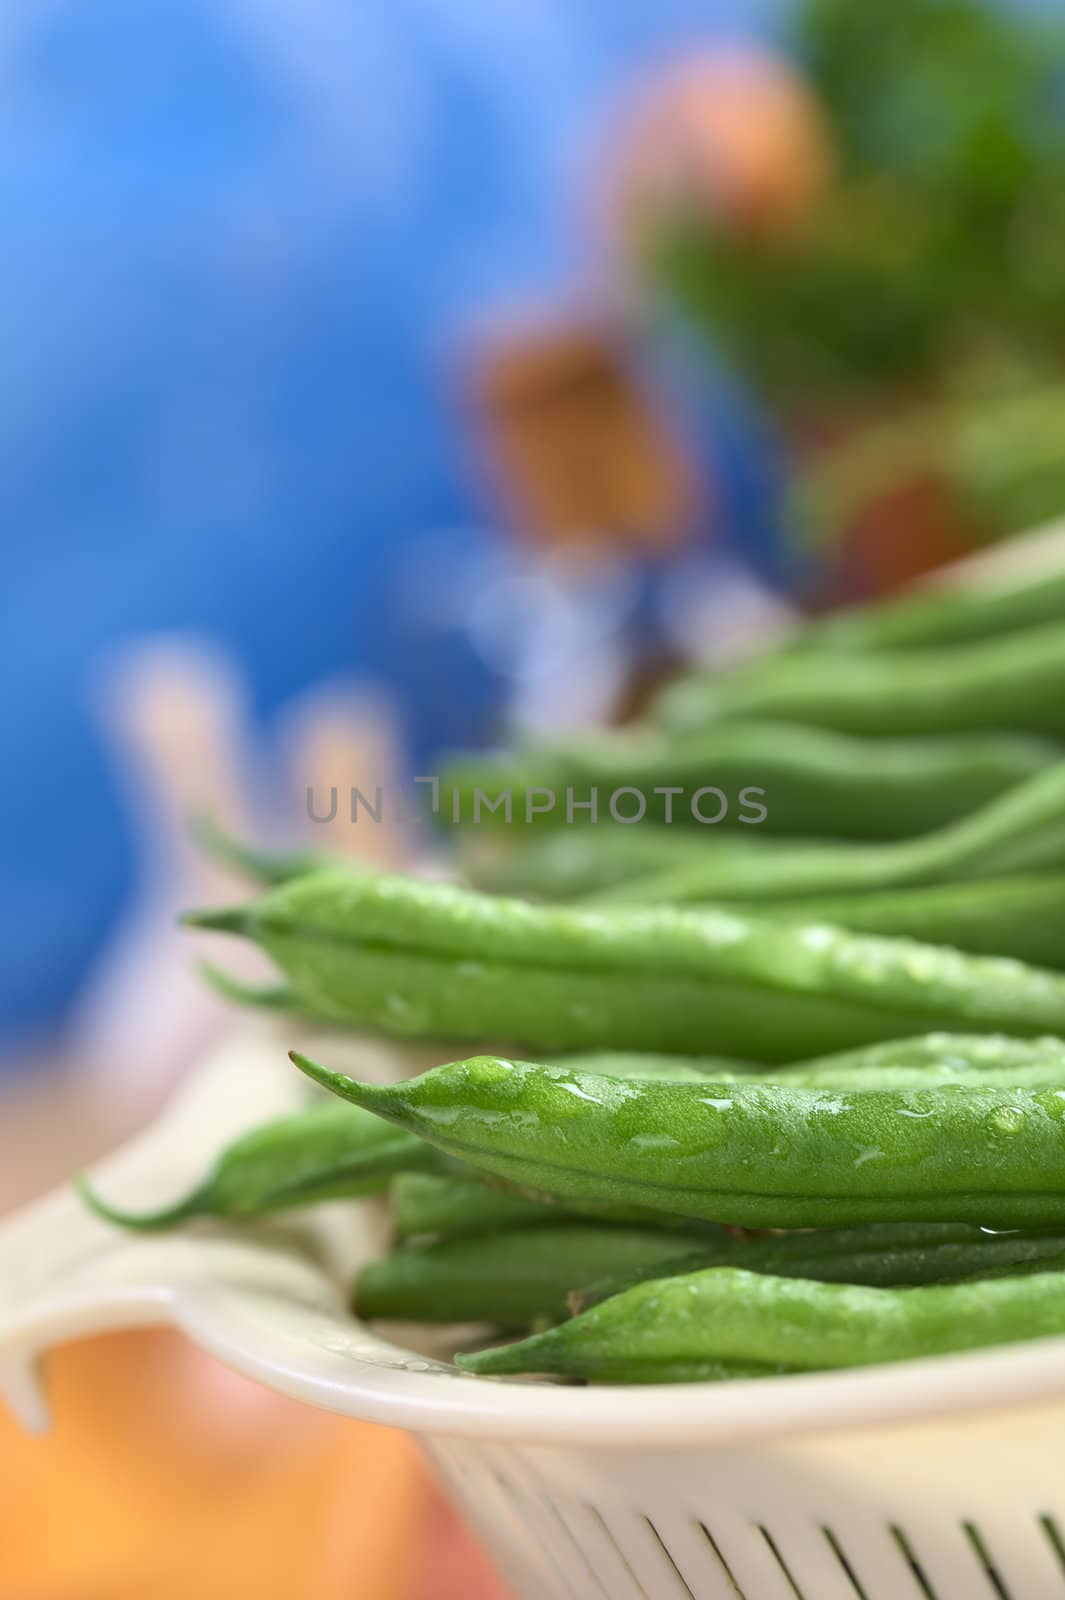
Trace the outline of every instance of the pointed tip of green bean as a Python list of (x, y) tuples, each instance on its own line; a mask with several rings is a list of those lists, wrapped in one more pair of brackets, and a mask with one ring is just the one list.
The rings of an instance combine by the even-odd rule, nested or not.
[(344, 1099), (373, 1111), (379, 1110), (383, 1099), (388, 1093), (379, 1085), (365, 1083), (329, 1069), (297, 1051), (289, 1051), (289, 1058), (303, 1073), (324, 1088)]
[(248, 984), (208, 960), (197, 962), (197, 970), (208, 986), (225, 998), (243, 1004), (273, 1010), (298, 1010), (297, 996), (289, 986), (281, 984), (259, 986)]
[(536, 1334), (513, 1343), (496, 1346), (473, 1352), (455, 1354), (455, 1364), (460, 1370), (478, 1375), (515, 1375), (525, 1373), (551, 1371), (550, 1362), (541, 1364), (537, 1358), (542, 1346), (551, 1342), (551, 1330), (543, 1334)]
[(72, 1180), (73, 1187), (83, 1202), (95, 1215), (108, 1222), (126, 1229), (144, 1231), (159, 1230), (197, 1214), (199, 1195), (197, 1190), (172, 1205), (153, 1212), (131, 1213), (111, 1205), (103, 1199), (93, 1187), (85, 1173), (77, 1173)]
[(219, 824), (215, 817), (205, 811), (190, 814), (186, 824), (189, 835), (198, 848), (211, 859), (259, 882), (271, 882), (270, 876), (264, 872), (260, 853), (242, 843)]
[(180, 925), (216, 931), (239, 933), (246, 933), (248, 928), (248, 910), (246, 906), (226, 907), (194, 909), (183, 913), (180, 918)]

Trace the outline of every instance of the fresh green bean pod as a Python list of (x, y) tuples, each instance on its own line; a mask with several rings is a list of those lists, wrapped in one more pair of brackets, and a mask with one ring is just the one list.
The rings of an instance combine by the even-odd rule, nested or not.
[[(230, 867), (257, 884), (269, 886), (327, 867), (347, 867), (348, 863), (323, 852), (307, 849), (288, 851), (266, 849), (245, 843), (229, 833), (209, 816), (193, 818), (191, 829), (194, 840), (207, 855), (224, 866)], [(358, 863), (351, 861), (349, 870), (358, 871)]]
[(714, 1266), (730, 1266), (775, 1276), (886, 1287), (918, 1286), (1037, 1266), (1042, 1262), (1065, 1258), (1065, 1228), (992, 1232), (971, 1224), (935, 1223), (903, 1223), (827, 1229), (749, 1238), (733, 1234), (700, 1244), (681, 1257), (644, 1263), (625, 1273), (606, 1275), (570, 1297), (570, 1308), (577, 1312), (644, 1281), (671, 1276), (682, 1276)]
[(840, 1056), (841, 1066), (832, 1066), (832, 1058), (823, 1058), (823, 1064), (802, 1064), (794, 1068), (767, 1069), (754, 1075), (758, 1081), (779, 1083), (786, 1086), (816, 1089), (864, 1089), (895, 1090), (946, 1087), (1065, 1089), (1065, 1068), (1058, 1053), (1020, 1066), (982, 1069), (962, 1066), (948, 1060), (911, 1065), (871, 1066)]
[[(935, 739), (874, 740), (781, 722), (750, 720), (718, 723), (684, 737), (671, 737), (654, 728), (591, 734), (570, 745), (521, 749), (507, 755), (464, 757), (446, 766), (440, 783), (448, 800), (441, 813), (495, 836), (550, 830), (589, 813), (569, 810), (568, 798), (585, 803), (597, 792), (597, 832), (611, 831), (610, 800), (618, 790), (635, 788), (646, 802), (645, 821), (669, 822), (680, 831), (708, 833), (699, 816), (715, 815), (720, 806), (704, 794), (693, 809), (692, 796), (712, 784), (729, 802), (720, 827), (776, 836), (894, 839), (928, 831), (958, 818), (1060, 758), (1062, 748), (1053, 740), (1011, 733), (948, 734)], [(762, 802), (769, 815), (759, 823)], [(555, 798), (548, 810), (544, 793)]]
[[(1006, 1087), (1010, 1071), (1041, 1065), (1065, 1066), (1065, 1039), (1051, 1036), (1023, 1038), (1005, 1034), (981, 1034), (935, 1031), (908, 1038), (900, 1038), (802, 1062), (776, 1070), (773, 1075), (784, 1082), (801, 1073), (811, 1077), (820, 1072), (850, 1072), (857, 1078), (868, 1069), (933, 1069), (947, 1075), (976, 1072), (1001, 1071)], [(560, 1063), (568, 1066), (571, 1057)]]
[(901, 595), (872, 604), (843, 608), (803, 625), (794, 638), (797, 644), (835, 650), (875, 650), (950, 645), (974, 641), (1065, 620), (1065, 567), (1039, 563), (1033, 570), (982, 573), (964, 583), (926, 583)]
[(560, 1203), (485, 1184), (477, 1175), (441, 1174), (413, 1172), (399, 1175), (390, 1188), (391, 1213), (396, 1236), (400, 1240), (433, 1236), (453, 1238), (516, 1229), (531, 1225), (548, 1226), (572, 1220), (574, 1214)]
[(770, 854), (781, 853), (786, 861), (796, 849), (823, 848), (813, 843), (779, 839), (761, 830), (726, 833), (708, 829), (705, 837), (680, 829), (575, 826), (556, 830), (525, 841), (503, 853), (479, 852), (466, 862), (466, 874), (475, 885), (497, 894), (514, 894), (540, 900), (570, 900), (662, 873), (687, 870), (693, 862), (704, 863), (712, 859), (727, 874), (750, 862), (760, 863)]
[[(1065, 906), (1065, 873), (1055, 872), (1040, 876), (994, 879), (987, 882), (908, 887), (879, 892), (803, 897), (792, 900), (758, 901), (758, 914), (798, 924), (827, 923), (854, 931), (893, 937), (912, 937), (929, 944), (943, 944), (974, 954), (1000, 955), (1055, 971), (1065, 970), (1065, 942), (1061, 919)], [(709, 909), (726, 909), (738, 902), (709, 901)], [(615, 894), (612, 903), (624, 897)]]
[(219, 1155), (201, 1182), (183, 1198), (159, 1210), (132, 1213), (108, 1204), (83, 1177), (75, 1180), (82, 1196), (93, 1211), (112, 1222), (131, 1229), (150, 1230), (165, 1229), (190, 1218), (205, 1216), (246, 1218), (338, 1197), (367, 1195), (383, 1192), (396, 1172), (440, 1169), (440, 1155), (419, 1139), (349, 1105), (327, 1102), (267, 1123), (239, 1137)]
[(817, 897), (846, 897), (911, 886), (989, 880), (1065, 867), (1065, 762), (1060, 762), (961, 820), (916, 839), (862, 846), (848, 843), (776, 843), (771, 850), (734, 852), (712, 848), (701, 853), (693, 839), (685, 861), (670, 838), (674, 861), (659, 873), (646, 872), (598, 895), (596, 903), (769, 903), (779, 912), (783, 901)]
[(828, 926), (792, 927), (745, 915), (628, 907), (606, 911), (534, 905), (413, 879), (321, 873), (278, 886), (247, 907), (195, 914), (188, 921), (254, 938), (272, 957), (304, 1004), (340, 1023), (402, 1035), (458, 1039), (515, 1039), (540, 1051), (575, 1051), (610, 1047), (682, 1054), (733, 1054), (766, 1062), (794, 1060), (938, 1028), (1035, 1034), (1065, 1032), (1065, 977), (1010, 961), (841, 931)]
[(714, 720), (754, 718), (808, 724), (859, 735), (891, 737), (1008, 730), (1063, 736), (1065, 732), (1065, 630), (1056, 622), (946, 647), (846, 654), (830, 650), (792, 652), (783, 665), (768, 658), (712, 676), (687, 678), (666, 691), (657, 708), (665, 725), (678, 732), (699, 728)]
[(760, 913), (802, 923), (827, 922), (856, 931), (895, 937), (911, 937), (930, 944), (944, 944), (975, 954), (1001, 955), (1052, 970), (1065, 971), (1065, 873), (1053, 872), (1041, 876), (1007, 877), (983, 882), (910, 887), (880, 892), (804, 898), (793, 901), (759, 902)]
[(984, 1087), (1065, 1088), (1065, 1042), (1057, 1038), (1020, 1039), (1002, 1035), (969, 1035), (934, 1033), (893, 1041), (783, 1066), (767, 1066), (715, 1058), (643, 1056), (610, 1052), (563, 1056), (553, 1063), (570, 1071), (599, 1073), (617, 1077), (727, 1083), (778, 1083), (794, 1087), (859, 1089), (864, 1088), (899, 1089), (971, 1084)]
[(291, 985), (285, 983), (267, 984), (249, 983), (206, 961), (201, 961), (196, 968), (207, 985), (226, 1000), (259, 1010), (307, 1016), (309, 1020), (326, 1020), (315, 1018), (313, 1009)]
[(682, 1277), (644, 1283), (607, 1300), (565, 1323), (517, 1343), (457, 1357), (459, 1367), (480, 1374), (549, 1373), (602, 1381), (621, 1371), (633, 1382), (646, 1367), (649, 1382), (660, 1364), (742, 1361), (806, 1370), (845, 1368), (931, 1356), (1065, 1333), (1065, 1271), (1050, 1270), (980, 1281), (900, 1289), (837, 1284), (769, 1276), (719, 1266)]
[(294, 1054), (295, 1064), (323, 1086), (473, 1165), (522, 1187), (572, 1200), (638, 1206), (678, 1216), (753, 1227), (796, 1228), (890, 1221), (965, 1221), (993, 1228), (1054, 1226), (1065, 1222), (1065, 1090), (967, 1088), (831, 1091), (767, 1084), (696, 1084), (615, 1079), (487, 1056), (453, 1063), (391, 1087), (363, 1084)]
[(722, 1058), (681, 1057), (602, 1052), (563, 1056), (553, 1063), (570, 1071), (600, 1073), (607, 1076), (693, 1082), (772, 1083), (811, 1088), (870, 1088), (899, 1089), (971, 1084), (984, 1087), (1065, 1088), (1065, 1042), (1056, 1038), (1020, 1039), (1002, 1035), (968, 1035), (933, 1033), (910, 1039), (895, 1040), (784, 1066), (768, 1066)]
[(562, 1055), (552, 1064), (564, 1066), (569, 1070), (595, 1073), (624, 1078), (663, 1079), (695, 1082), (726, 1078), (749, 1079), (764, 1070), (754, 1063), (733, 1057), (717, 1056), (691, 1057), (632, 1051), (591, 1051)]
[(571, 1221), (553, 1227), (528, 1226), (507, 1232), (408, 1246), (365, 1266), (357, 1276), (353, 1294), (354, 1311), (365, 1320), (384, 1319), (420, 1322), (489, 1322), (505, 1328), (527, 1328), (539, 1319), (561, 1320), (569, 1314), (568, 1295), (583, 1283), (605, 1274), (625, 1275), (645, 1266), (662, 1265), (691, 1251), (692, 1234), (658, 1227), (626, 1227)]
[[(970, 1082), (985, 1088), (1062, 1088), (1065, 1084), (1065, 1044), (1054, 1038), (1023, 1040), (995, 1035), (928, 1034), (912, 1040), (897, 1040), (786, 1067), (756, 1067), (749, 1063), (725, 1066), (717, 1059), (608, 1053), (568, 1056), (555, 1063), (571, 1072), (603, 1072), (610, 1077), (671, 1077), (681, 1082), (780, 1083), (797, 1088), (908, 1090)], [(488, 1186), (470, 1170), (469, 1179), (456, 1173), (403, 1173), (391, 1184), (392, 1220), (398, 1238), (445, 1237), (500, 1232), (508, 1227), (569, 1221), (575, 1213), (556, 1201)], [(917, 1224), (946, 1230), (954, 1224)]]

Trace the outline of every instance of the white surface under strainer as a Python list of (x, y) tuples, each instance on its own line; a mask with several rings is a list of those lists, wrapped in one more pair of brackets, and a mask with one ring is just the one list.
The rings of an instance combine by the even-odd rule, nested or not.
[[(1065, 1339), (858, 1372), (700, 1386), (588, 1390), (473, 1378), (374, 1336), (352, 1319), (343, 1302), (354, 1265), (380, 1248), (381, 1215), (370, 1205), (332, 1204), (296, 1220), (236, 1229), (204, 1223), (170, 1235), (127, 1235), (90, 1216), (66, 1190), (28, 1209), (0, 1228), (0, 1391), (28, 1427), (47, 1425), (37, 1359), (51, 1345), (91, 1332), (134, 1324), (171, 1323), (230, 1366), (286, 1394), (343, 1414), (405, 1428), (418, 1435), (516, 1592), (529, 1600), (575, 1596), (606, 1600), (796, 1600), (1065, 1600)], [(155, 1128), (95, 1172), (100, 1188), (117, 1203), (159, 1205), (199, 1176), (212, 1152), (244, 1127), (299, 1105), (307, 1092), (276, 1035), (264, 1029), (242, 1034), (220, 1049)], [(329, 1060), (352, 1054), (351, 1042), (329, 1041)]]

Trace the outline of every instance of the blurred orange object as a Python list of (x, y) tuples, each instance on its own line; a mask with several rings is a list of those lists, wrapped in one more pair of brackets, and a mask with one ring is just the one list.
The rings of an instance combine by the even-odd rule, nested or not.
[(692, 55), (648, 78), (621, 129), (610, 208), (613, 229), (628, 244), (639, 243), (664, 216), (675, 212), (712, 218), (727, 229), (771, 237), (790, 234), (803, 223), (826, 186), (833, 162), (828, 132), (814, 96), (797, 71), (785, 60), (760, 51), (734, 48)]
[(505, 517), (538, 543), (579, 553), (602, 548), (631, 555), (668, 556), (690, 528), (695, 494), (693, 478), (667, 426), (627, 364), (624, 331), (601, 319), (541, 321), (532, 318), (497, 333), (481, 352), (474, 378), (489, 472)]
[(44, 1438), (28, 1437), (0, 1413), (0, 1600), (224, 1600), (402, 1600), (430, 1592), (423, 1580), (439, 1547), (443, 1570), (455, 1579), (431, 1586), (434, 1600), (502, 1600), (502, 1593), (470, 1539), (436, 1498), (414, 1444), (405, 1434), (339, 1419), (273, 1395), (218, 1366), (172, 1333), (151, 1331), (107, 1336), (65, 1347), (51, 1358), (48, 1383), (56, 1425)]

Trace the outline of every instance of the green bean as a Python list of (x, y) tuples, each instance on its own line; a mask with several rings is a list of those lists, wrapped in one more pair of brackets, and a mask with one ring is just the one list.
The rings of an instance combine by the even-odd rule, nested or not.
[[(871, 740), (809, 727), (754, 721), (717, 723), (681, 739), (653, 729), (596, 734), (564, 747), (532, 747), (508, 756), (470, 756), (445, 766), (441, 788), (452, 796), (445, 813), (480, 826), (498, 844), (508, 812), (504, 799), (495, 811), (484, 805), (510, 793), (508, 836), (551, 828), (589, 814), (571, 809), (568, 800), (588, 802), (594, 789), (597, 795), (597, 832), (612, 831), (609, 803), (617, 790), (634, 787), (647, 803), (646, 820), (669, 821), (685, 831), (708, 832), (692, 807), (692, 796), (710, 784), (727, 796), (728, 808), (721, 825), (743, 833), (758, 821), (758, 803), (763, 800), (769, 816), (757, 826), (757, 834), (891, 839), (927, 831), (950, 822), (1060, 758), (1061, 748), (1051, 740), (1010, 733), (945, 735), (936, 739)], [(713, 815), (719, 807), (704, 795), (695, 805), (702, 816)], [(545, 811), (544, 791), (555, 798)]]
[(524, 1228), (501, 1233), (407, 1247), (364, 1267), (356, 1279), (353, 1304), (356, 1314), (366, 1320), (381, 1318), (420, 1322), (491, 1322), (505, 1328), (526, 1328), (542, 1317), (558, 1321), (568, 1315), (567, 1295), (581, 1284), (603, 1273), (625, 1274), (650, 1264), (662, 1264), (691, 1250), (691, 1234), (656, 1227), (634, 1228), (571, 1221), (557, 1226)]
[(778, 841), (771, 850), (735, 852), (701, 851), (693, 839), (685, 861), (675, 849), (673, 863), (662, 872), (639, 876), (599, 895), (596, 903), (711, 903), (777, 902), (814, 896), (845, 896), (908, 886), (990, 879), (1065, 866), (1065, 762), (1060, 762), (961, 820), (916, 839), (869, 845), (795, 843), (789, 847)]
[(219, 968), (210, 962), (202, 961), (196, 965), (200, 975), (213, 990), (225, 999), (260, 1010), (301, 1014), (314, 1018), (313, 1010), (290, 985), (284, 983), (268, 984), (255, 984), (249, 983)]
[(558, 1203), (542, 1197), (535, 1198), (513, 1191), (489, 1186), (477, 1175), (441, 1174), (413, 1172), (398, 1175), (390, 1190), (392, 1221), (399, 1240), (430, 1236), (455, 1238), (514, 1229), (531, 1225), (548, 1226), (572, 1220), (574, 1213)]
[(1065, 1042), (1057, 1038), (1019, 1039), (1001, 1035), (970, 1035), (933, 1033), (775, 1067), (745, 1063), (731, 1063), (721, 1058), (669, 1057), (593, 1053), (561, 1057), (552, 1064), (574, 1071), (635, 1078), (732, 1083), (777, 1083), (804, 1088), (900, 1089), (972, 1084), (978, 1087), (1065, 1088)]
[(551, 1063), (573, 1071), (582, 1071), (624, 1078), (663, 1079), (695, 1082), (727, 1078), (746, 1079), (765, 1071), (754, 1063), (730, 1057), (716, 1056), (689, 1057), (630, 1051), (590, 1051), (563, 1055)]
[(1052, 1226), (1065, 1222), (1065, 1090), (962, 1088), (830, 1091), (761, 1084), (696, 1084), (614, 1079), (486, 1056), (453, 1063), (391, 1087), (363, 1084), (294, 1054), (296, 1065), (323, 1086), (488, 1173), (569, 1202), (586, 1198), (749, 1227), (795, 1228), (886, 1221), (969, 1221), (993, 1228)]
[(683, 1256), (644, 1263), (626, 1272), (605, 1275), (569, 1298), (572, 1310), (582, 1310), (639, 1283), (662, 1277), (682, 1276), (714, 1266), (731, 1266), (774, 1276), (885, 1287), (915, 1286), (985, 1275), (1065, 1257), (1065, 1229), (990, 1232), (975, 1225), (943, 1223), (906, 1223), (816, 1230), (812, 1232), (746, 1238), (733, 1235), (699, 1245)]
[(609, 1052), (562, 1056), (551, 1064), (576, 1072), (589, 1072), (621, 1077), (695, 1082), (740, 1083), (778, 1083), (794, 1087), (859, 1089), (864, 1088), (899, 1089), (972, 1084), (979, 1087), (1065, 1088), (1065, 1042), (1057, 1038), (1019, 1039), (1001, 1035), (972, 1035), (932, 1033), (780, 1066), (733, 1062), (720, 1058), (645, 1056)]
[[(213, 859), (262, 885), (272, 885), (330, 866), (344, 866), (348, 864), (321, 852), (308, 849), (293, 851), (276, 851), (248, 845), (227, 832), (208, 815), (193, 818), (190, 826), (194, 840)], [(357, 863), (351, 862), (350, 870), (358, 870)]]
[(947, 647), (841, 655), (829, 650), (791, 653), (782, 667), (771, 660), (752, 663), (712, 677), (689, 678), (669, 688), (658, 705), (661, 718), (675, 731), (689, 731), (721, 718), (758, 718), (809, 724), (844, 732), (880, 737), (1009, 730), (1065, 735), (1065, 629), (1056, 623)]
[(465, 862), (467, 876), (478, 886), (493, 892), (549, 900), (572, 899), (672, 870), (685, 870), (694, 862), (702, 864), (712, 860), (724, 871), (742, 870), (744, 863), (755, 862), (757, 872), (768, 855), (781, 853), (786, 861), (795, 849), (823, 848), (805, 841), (782, 840), (760, 831), (758, 836), (716, 833), (695, 837), (686, 829), (575, 826), (558, 830), (524, 842), (504, 854), (479, 852)]
[(571, 909), (486, 896), (455, 886), (394, 877), (359, 877), (337, 872), (316, 874), (275, 888), (247, 907), (193, 914), (190, 923), (250, 936), (270, 954), (304, 1004), (341, 1023), (400, 1035), (458, 1039), (512, 1039), (542, 1051), (617, 1048), (706, 1055), (719, 1052), (767, 1062), (792, 1060), (939, 1028), (1032, 1034), (1065, 1032), (1065, 977), (1003, 959), (970, 956), (938, 947), (849, 933), (828, 926), (792, 927), (749, 916), (655, 908)]
[(977, 640), (1049, 623), (1065, 621), (1065, 567), (1050, 570), (1042, 562), (1035, 570), (980, 574), (975, 582), (926, 584), (898, 596), (870, 605), (847, 607), (803, 625), (794, 642), (832, 649), (886, 649), (948, 645)]
[[(921, 1088), (982, 1088), (1065, 1089), (1065, 1070), (1057, 1058), (1014, 1069), (960, 1070), (947, 1064), (904, 1067), (865, 1068), (858, 1066), (834, 1068), (827, 1066), (766, 1069), (753, 1075), (755, 1081), (793, 1087), (898, 1090)], [(734, 1078), (721, 1081), (744, 1081)]]
[(658, 1364), (743, 1361), (806, 1370), (859, 1367), (1065, 1333), (1065, 1272), (1050, 1270), (983, 1281), (897, 1289), (786, 1279), (721, 1267), (643, 1284), (605, 1301), (568, 1322), (512, 1345), (455, 1357), (461, 1369), (484, 1374), (539, 1372), (601, 1380), (620, 1370), (629, 1382), (646, 1367), (651, 1382)]
[(813, 1073), (821, 1069), (860, 1072), (866, 1069), (934, 1068), (948, 1073), (998, 1071), (1006, 1074), (1015, 1069), (1046, 1063), (1065, 1064), (1065, 1040), (1052, 1036), (1021, 1038), (1003, 1034), (970, 1034), (936, 1031), (908, 1038), (894, 1039), (779, 1069), (774, 1075), (786, 1080), (798, 1072)]
[(603, 1385), (621, 1385), (683, 1383), (703, 1383), (761, 1379), (786, 1375), (793, 1370), (781, 1364), (760, 1364), (752, 1362), (665, 1362), (643, 1361), (630, 1365), (624, 1362), (614, 1362), (608, 1372), (596, 1376), (596, 1382)]
[(130, 1213), (107, 1203), (83, 1177), (75, 1180), (83, 1198), (95, 1213), (123, 1227), (142, 1230), (163, 1229), (190, 1218), (204, 1216), (248, 1218), (328, 1199), (382, 1193), (396, 1172), (440, 1168), (440, 1156), (418, 1139), (348, 1105), (324, 1103), (267, 1123), (239, 1137), (219, 1155), (206, 1175), (187, 1195), (160, 1210)]
[(1065, 970), (1065, 872), (1035, 877), (1006, 877), (983, 882), (907, 887), (875, 893), (804, 897), (793, 901), (758, 901), (759, 913), (798, 923), (826, 922), (855, 931), (916, 938), (928, 944), (945, 944), (971, 953), (1000, 955), (1055, 970)]

